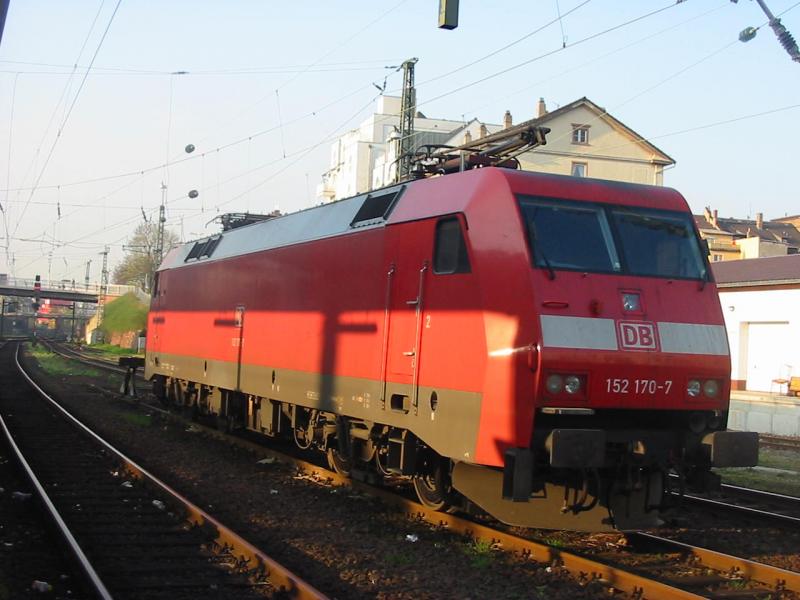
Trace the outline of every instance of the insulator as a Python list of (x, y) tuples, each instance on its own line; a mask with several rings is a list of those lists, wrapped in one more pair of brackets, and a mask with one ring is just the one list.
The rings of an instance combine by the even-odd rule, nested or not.
[(784, 30), (781, 34), (778, 35), (778, 39), (786, 51), (791, 55), (796, 55), (798, 52), (798, 48), (797, 44), (792, 35), (788, 30)]

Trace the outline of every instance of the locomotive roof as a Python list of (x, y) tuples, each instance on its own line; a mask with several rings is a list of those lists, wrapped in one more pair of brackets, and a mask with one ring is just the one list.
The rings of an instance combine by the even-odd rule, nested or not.
[(227, 231), (179, 246), (170, 251), (162, 262), (160, 270), (183, 267), (316, 240), (355, 233), (397, 223), (465, 211), (470, 201), (490, 189), (494, 197), (499, 192), (527, 193), (589, 201), (642, 205), (688, 211), (685, 201), (675, 190), (663, 187), (494, 168), (484, 168), (429, 179), (406, 182)]

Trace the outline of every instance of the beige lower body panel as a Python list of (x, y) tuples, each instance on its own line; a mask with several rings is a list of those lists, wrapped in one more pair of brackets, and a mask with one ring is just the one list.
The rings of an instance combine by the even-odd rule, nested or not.
[[(473, 461), (477, 439), (482, 397), (480, 393), (420, 386), (418, 390), (416, 407), (413, 403), (413, 386), (386, 382), (385, 403), (382, 381), (363, 378), (334, 376), (266, 366), (242, 365), (240, 373), (235, 363), (207, 360), (185, 356), (150, 353), (146, 360), (145, 375), (149, 380), (156, 374), (228, 390), (238, 390), (243, 393), (409, 430), (440, 455), (458, 460)], [(408, 401), (402, 408), (392, 409), (390, 399), (394, 394), (408, 397)], [(436, 402), (430, 401), (435, 391)]]

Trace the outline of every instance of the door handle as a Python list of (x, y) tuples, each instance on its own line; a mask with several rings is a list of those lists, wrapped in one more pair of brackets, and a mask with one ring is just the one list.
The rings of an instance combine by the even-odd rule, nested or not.
[(411, 357), (415, 356), (416, 352), (412, 350), (413, 351), (409, 351), (403, 352), (403, 354), (404, 356)]

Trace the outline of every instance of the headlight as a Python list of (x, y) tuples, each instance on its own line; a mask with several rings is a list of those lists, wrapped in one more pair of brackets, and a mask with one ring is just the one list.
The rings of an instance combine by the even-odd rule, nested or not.
[(701, 412), (694, 412), (689, 415), (689, 421), (688, 421), (690, 430), (695, 433), (699, 433), (703, 432), (706, 428), (707, 424), (707, 418), (705, 413)]
[(561, 392), (563, 387), (563, 380), (561, 376), (556, 374), (552, 374), (546, 378), (546, 388), (549, 393), (553, 394), (557, 394)]
[(575, 394), (580, 391), (581, 383), (579, 377), (572, 375), (570, 375), (565, 378), (565, 382), (564, 387), (565, 391), (570, 394)]
[(719, 392), (719, 383), (715, 380), (706, 380), (703, 386), (703, 390), (706, 396), (712, 397), (716, 397)]
[(687, 394), (691, 397), (696, 397), (700, 394), (701, 388), (701, 383), (697, 380), (690, 380), (687, 385)]

